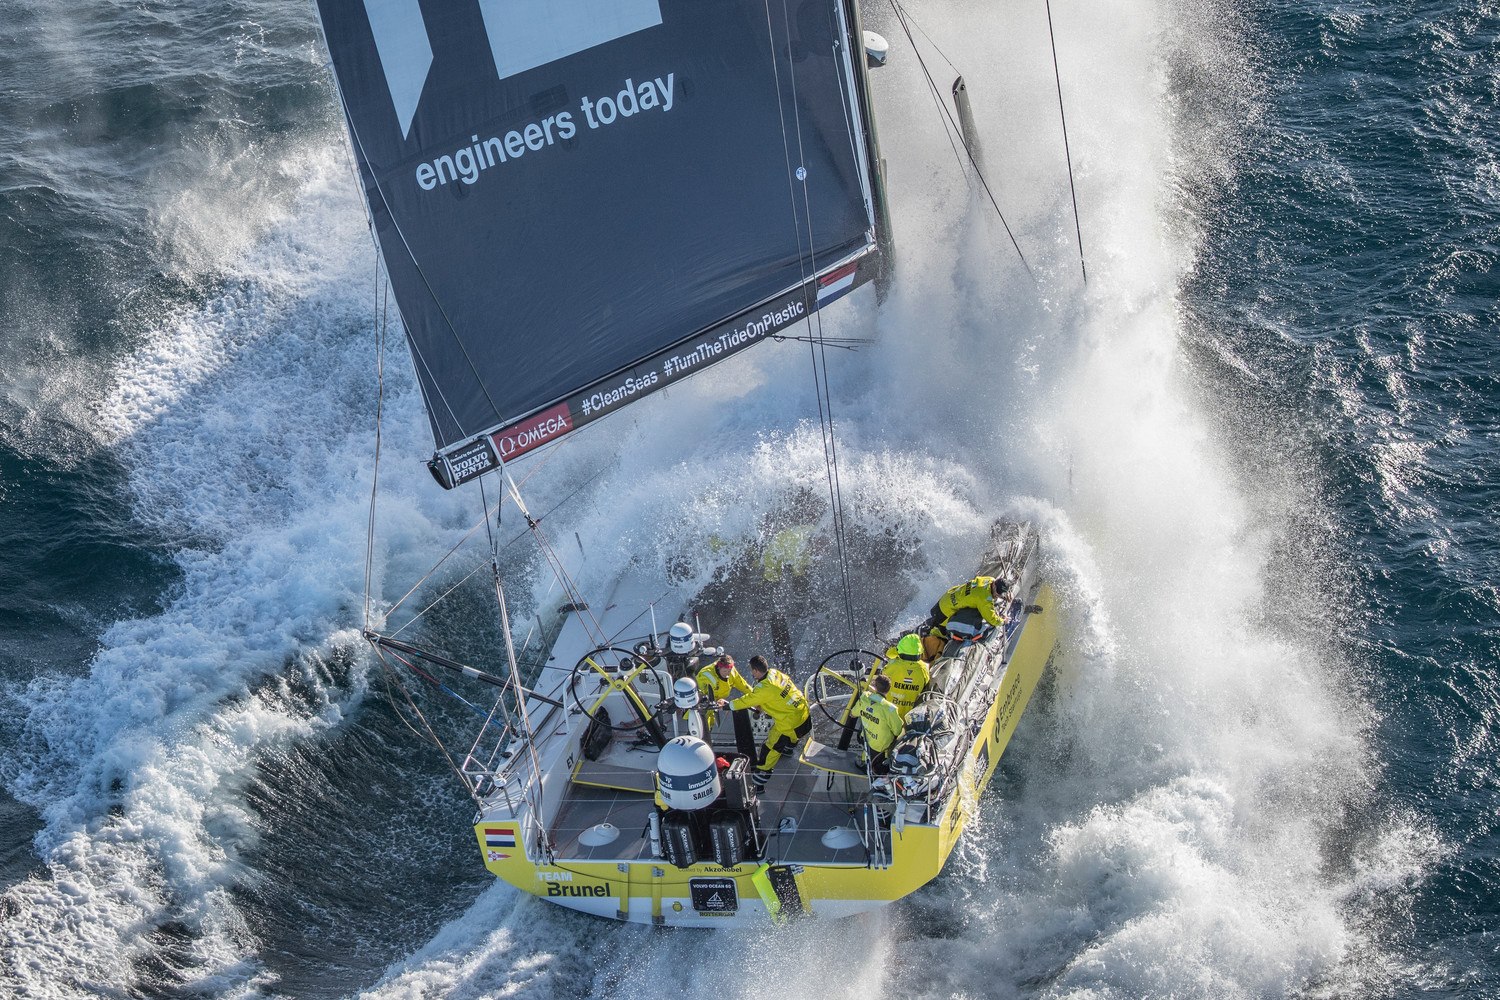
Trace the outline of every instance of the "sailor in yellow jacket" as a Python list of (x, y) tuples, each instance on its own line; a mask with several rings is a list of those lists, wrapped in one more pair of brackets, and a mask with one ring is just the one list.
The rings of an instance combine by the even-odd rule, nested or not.
[(880, 672), (890, 680), (889, 700), (897, 709), (904, 720), (930, 681), (930, 671), (923, 657), (923, 642), (916, 633), (908, 633), (900, 638), (896, 645), (887, 650), (886, 661)]
[(863, 694), (856, 706), (855, 714), (859, 719), (872, 773), (877, 774), (888, 773), (887, 755), (901, 734), (904, 724), (902, 715), (896, 706), (887, 697), (893, 688), (889, 678), (880, 673), (872, 679), (870, 689)]
[[(720, 656), (713, 662), (699, 670), (696, 676), (696, 681), (699, 691), (706, 703), (715, 703), (728, 698), (735, 690), (748, 695), (752, 690), (751, 686), (738, 671), (733, 655), (726, 653)], [(710, 729), (715, 725), (715, 713), (711, 711), (707, 713), (707, 724)]]
[(755, 685), (749, 693), (731, 702), (719, 698), (717, 707), (733, 709), (759, 708), (772, 718), (773, 726), (760, 752), (760, 758), (752, 778), (758, 792), (764, 790), (777, 763), (783, 754), (791, 752), (812, 731), (808, 701), (787, 674), (770, 667), (764, 656), (757, 655), (750, 658), (750, 668)]
[(935, 625), (944, 625), (959, 609), (974, 608), (990, 626), (1000, 627), (1005, 619), (1001, 609), (1008, 601), (1009, 584), (1003, 579), (985, 576), (978, 576), (967, 582), (954, 586), (943, 594), (931, 610), (929, 622)]

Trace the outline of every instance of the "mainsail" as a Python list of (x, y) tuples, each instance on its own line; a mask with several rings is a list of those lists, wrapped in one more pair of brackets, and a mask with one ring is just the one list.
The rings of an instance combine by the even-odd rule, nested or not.
[(855, 0), (371, 0), (317, 0), (372, 221), (402, 317), (438, 450), (431, 468), (449, 488), (798, 323), (835, 298), (881, 273), (884, 223)]

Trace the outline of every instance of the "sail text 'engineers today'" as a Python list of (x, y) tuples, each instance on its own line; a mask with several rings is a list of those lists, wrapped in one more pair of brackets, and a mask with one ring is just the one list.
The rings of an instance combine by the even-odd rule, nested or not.
[[(415, 181), (423, 190), (430, 191), (451, 181), (460, 181), (467, 185), (476, 183), (484, 171), (563, 141), (574, 139), (579, 126), (571, 111), (562, 111), (508, 132), (481, 140), (478, 134), (471, 135), (470, 145), (418, 164), (415, 169)], [(620, 120), (656, 108), (668, 113), (674, 106), (675, 73), (668, 73), (665, 78), (657, 77), (636, 84), (633, 78), (627, 78), (622, 89), (612, 96), (582, 97), (578, 107), (589, 130), (610, 126)]]

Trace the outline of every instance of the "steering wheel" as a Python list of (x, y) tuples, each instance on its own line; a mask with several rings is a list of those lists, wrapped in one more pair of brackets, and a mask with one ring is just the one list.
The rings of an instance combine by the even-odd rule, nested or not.
[(820, 662), (809, 683), (809, 692), (812, 699), (826, 718), (840, 726), (845, 725), (856, 700), (867, 688), (868, 679), (885, 664), (885, 657), (865, 649), (852, 648), (837, 651), (828, 655)]
[[(622, 732), (636, 729), (643, 725), (651, 727), (658, 708), (667, 701), (667, 690), (653, 661), (642, 657), (634, 651), (612, 646), (596, 647), (583, 656), (575, 665), (569, 679), (568, 690), (578, 708), (595, 723), (607, 723), (613, 730)], [(634, 718), (627, 722), (615, 723), (601, 710), (610, 695), (620, 693), (632, 710)]]

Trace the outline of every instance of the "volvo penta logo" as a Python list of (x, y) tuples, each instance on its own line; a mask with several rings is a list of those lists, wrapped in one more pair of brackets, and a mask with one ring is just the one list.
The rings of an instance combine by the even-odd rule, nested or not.
[(449, 454), (446, 460), (448, 465), (450, 478), (454, 484), (462, 483), (497, 466), (497, 462), (488, 439), (480, 439), (468, 446)]
[[(500, 80), (661, 23), (660, 0), (477, 0)], [(404, 138), (409, 138), (410, 129), (435, 56), (418, 0), (363, 0), (377, 51)]]

